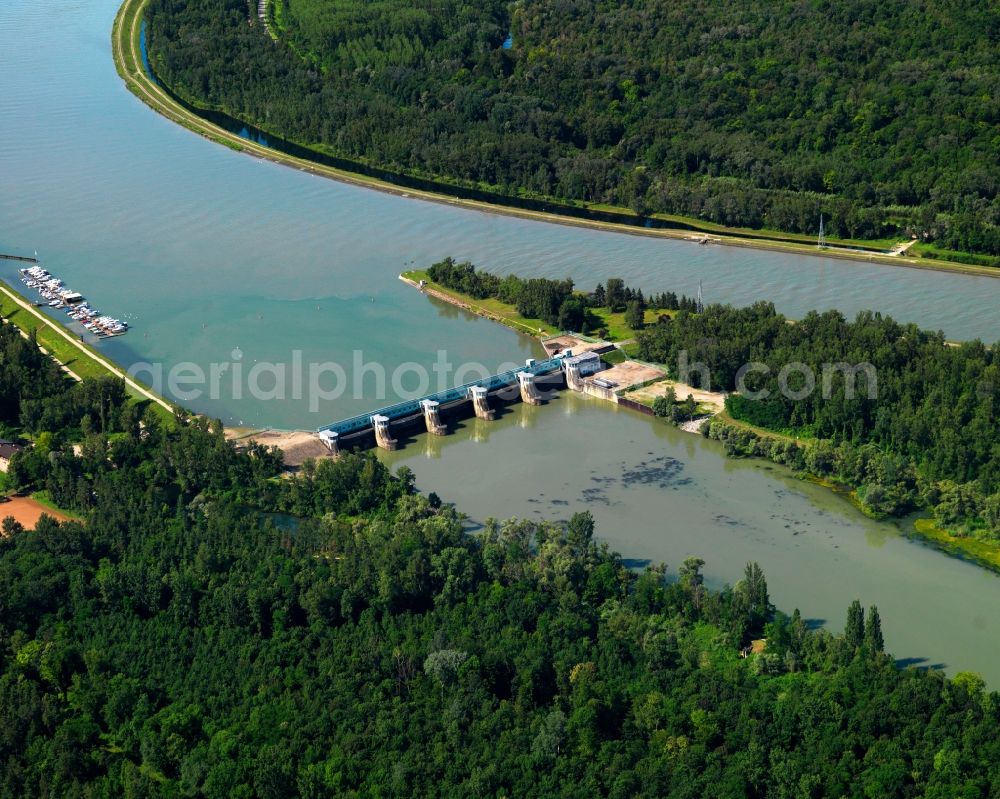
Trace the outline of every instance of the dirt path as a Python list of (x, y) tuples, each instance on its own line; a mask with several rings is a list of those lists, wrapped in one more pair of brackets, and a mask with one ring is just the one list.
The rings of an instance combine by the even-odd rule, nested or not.
[(7, 502), (0, 502), (0, 520), (11, 516), (27, 530), (34, 529), (40, 518), (44, 513), (59, 521), (67, 521), (70, 517), (46, 507), (31, 497), (13, 497)]
[(272, 40), (277, 40), (277, 36), (271, 29), (268, 17), (268, 0), (258, 0), (257, 9), (258, 17), (264, 26), (265, 30)]
[[(39, 350), (50, 357), (59, 365), (61, 369), (77, 382), (82, 382), (82, 378), (77, 374), (67, 365), (58, 359), (43, 346), (39, 344)], [(12, 322), (3, 319), (3, 324), (10, 324), (17, 329), (18, 333), (26, 340), (30, 339), (29, 334)]]
[[(174, 408), (160, 397), (131, 378), (122, 370), (107, 360), (95, 354), (85, 347), (74, 337), (61, 327), (5, 286), (0, 285), (0, 290), (24, 310), (42, 322), (89, 358), (97, 363), (115, 376), (123, 379), (127, 386), (140, 395), (158, 404), (170, 413), (174, 413)], [(81, 380), (78, 376), (62, 364), (62, 367), (76, 379)]]
[(903, 255), (916, 243), (917, 239), (913, 239), (896, 245), (889, 250), (888, 255), (895, 257)]
[(686, 384), (667, 379), (630, 392), (633, 397), (651, 400), (664, 395), (669, 388), (674, 388), (677, 401), (682, 402), (690, 395), (700, 404), (711, 406), (716, 414), (724, 409), (726, 395), (722, 392), (712, 392), (692, 387)]

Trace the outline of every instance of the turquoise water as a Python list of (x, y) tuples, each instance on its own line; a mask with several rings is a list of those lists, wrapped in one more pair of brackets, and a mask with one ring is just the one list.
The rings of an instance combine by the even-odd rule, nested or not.
[[(0, 251), (39, 252), (45, 264), (107, 312), (130, 321), (131, 334), (100, 346), (126, 366), (137, 360), (213, 362), (223, 360), (238, 346), (246, 360), (289, 361), (292, 349), (302, 349), (305, 360), (341, 359), (357, 346), (390, 368), (409, 361), (428, 364), (440, 347), (456, 362), (477, 361), (493, 366), (531, 354), (531, 347), (508, 332), (428, 311), (425, 301), (394, 278), (406, 264), (424, 265), (451, 253), (497, 271), (573, 277), (585, 287), (613, 273), (644, 289), (694, 293), (702, 280), (707, 299), (745, 303), (768, 297), (793, 317), (813, 308), (840, 307), (850, 314), (869, 306), (943, 330), (951, 337), (993, 337), (1000, 281), (725, 247), (712, 247), (524, 221), (352, 187), (260, 161), (209, 143), (152, 113), (123, 87), (111, 62), (109, 36), (115, 0), (93, 2), (9, 0), (0, 23), (5, 56), (0, 81), (4, 123), (0, 128)], [(190, 404), (225, 420), (309, 428), (368, 409), (371, 398), (346, 398), (317, 417), (304, 402), (287, 401), (261, 409), (252, 399), (224, 397)]]
[[(0, 17), (0, 252), (39, 253), (45, 264), (104, 311), (131, 322), (131, 333), (98, 346), (121, 363), (227, 362), (238, 349), (243, 363), (289, 362), (297, 349), (304, 361), (352, 362), (354, 350), (391, 370), (409, 362), (429, 367), (443, 348), (452, 363), (478, 362), (489, 369), (538, 354), (536, 345), (488, 322), (432, 303), (395, 279), (401, 269), (454, 254), (495, 271), (572, 277), (585, 287), (614, 274), (643, 289), (693, 294), (702, 280), (708, 301), (748, 302), (769, 298), (792, 317), (814, 308), (839, 308), (850, 314), (868, 306), (945, 331), (950, 337), (995, 339), (1000, 281), (592, 231), (518, 220), (347, 186), (251, 158), (208, 142), (154, 114), (124, 88), (113, 68), (109, 39), (115, 1), (8, 0)], [(870, 522), (837, 497), (759, 465), (726, 461), (712, 445), (632, 414), (568, 398), (534, 412), (525, 408), (490, 427), (468, 427), (442, 441), (421, 438), (393, 458), (414, 466), (419, 483), (466, 508), (474, 517), (560, 515), (588, 507), (599, 517), (601, 534), (629, 558), (679, 563), (687, 553), (704, 556), (714, 584), (738, 579), (746, 559), (761, 560), (777, 603), (838, 627), (852, 598), (881, 605), (889, 646), (900, 656), (980, 672), (1000, 684), (1000, 579), (901, 538), (893, 526)], [(370, 380), (361, 391), (310, 412), (307, 400), (260, 401), (227, 393), (186, 403), (231, 423), (310, 428), (381, 405)], [(17, 267), (0, 262), (0, 273), (10, 278)]]

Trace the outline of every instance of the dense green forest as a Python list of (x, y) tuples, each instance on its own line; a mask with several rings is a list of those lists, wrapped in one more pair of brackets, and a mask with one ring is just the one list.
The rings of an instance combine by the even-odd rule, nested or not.
[[(637, 334), (639, 357), (665, 363), (676, 376), (682, 351), (689, 365), (705, 364), (706, 374), (693, 367), (689, 379), (716, 390), (734, 391), (740, 369), (754, 362), (762, 366), (743, 375), (747, 393), (767, 392), (766, 397), (728, 396), (725, 406), (732, 417), (766, 429), (794, 434), (807, 440), (803, 446), (781, 439), (764, 440), (752, 433), (720, 423), (708, 431), (736, 453), (766, 455), (822, 477), (829, 477), (855, 488), (863, 506), (876, 515), (902, 514), (917, 508), (933, 509), (940, 524), (955, 531), (1000, 538), (1000, 434), (996, 414), (1000, 404), (1000, 345), (987, 346), (979, 341), (950, 345), (943, 336), (866, 311), (851, 322), (835, 311), (809, 314), (792, 325), (767, 302), (744, 308), (710, 305), (700, 315), (682, 311)], [(816, 383), (814, 389), (797, 396), (810, 380), (797, 366), (786, 374), (789, 393), (780, 388), (781, 370), (790, 364), (803, 364)], [(836, 364), (871, 365), (871, 394), (866, 370), (853, 375)], [(853, 399), (847, 388), (853, 382)]]
[[(67, 412), (31, 434), (49, 441), (48, 455), (26, 470), (29, 453), (14, 456), (21, 487), (47, 487), (82, 519), (59, 524), (45, 517), (31, 533), (6, 520), (0, 549), (0, 797), (232, 797), (455, 796), (762, 797), (766, 796), (987, 797), (1000, 792), (1000, 704), (975, 675), (898, 670), (884, 650), (878, 609), (851, 604), (842, 635), (813, 630), (805, 618), (774, 611), (761, 568), (751, 562), (736, 587), (709, 591), (700, 558), (634, 573), (597, 541), (589, 513), (556, 522), (492, 521), (470, 536), (455, 509), (413, 492), (411, 473), (392, 475), (371, 455), (348, 454), (279, 480), (280, 458), (271, 450), (238, 451), (215, 423), (180, 417), (168, 424), (149, 412), (133, 425), (127, 400), (116, 395), (100, 409), (70, 397), (93, 387), (74, 388), (31, 343), (1, 333), (0, 383), (6, 423), (24, 431), (40, 399), (59, 397)], [(741, 657), (763, 635), (766, 647)], [(79, 455), (65, 444), (83, 441)]]
[(521, 278), (515, 275), (500, 276), (478, 269), (469, 262), (458, 262), (449, 257), (428, 267), (427, 275), (434, 282), (476, 299), (492, 298), (513, 306), (522, 317), (540, 319), (565, 331), (602, 334), (600, 326), (604, 322), (593, 310), (604, 309), (612, 313), (626, 312), (631, 327), (636, 331), (644, 326), (644, 310), (698, 310), (697, 300), (671, 292), (645, 296), (641, 289), (630, 288), (620, 279), (611, 279), (591, 293), (576, 291), (571, 279)]
[(847, 0), (728, 4), (710, 0), (630, 0), (616, 4), (590, 0), (540, 0), (408, 3), (401, 0), (272, 0), (274, 43), (256, 21), (256, 0), (151, 0), (147, 13), (150, 55), (158, 77), (191, 101), (225, 110), (272, 133), (346, 157), (416, 175), (492, 187), (500, 193), (625, 205), (641, 213), (678, 213), (725, 225), (814, 233), (823, 212), (828, 234), (855, 238), (916, 235), (950, 250), (1000, 255), (1000, 72), (995, 51), (1000, 32), (1000, 7), (988, 0), (961, 2)]
[[(523, 316), (541, 318), (567, 331), (594, 332), (599, 321), (588, 312), (596, 308), (623, 311), (637, 338), (631, 349), (640, 358), (665, 365), (673, 378), (714, 391), (737, 392), (741, 368), (758, 365), (743, 375), (743, 393), (731, 393), (725, 404), (730, 417), (761, 429), (797, 437), (769, 437), (719, 419), (705, 428), (706, 434), (723, 442), (731, 454), (762, 456), (854, 489), (863, 509), (875, 516), (904, 515), (916, 510), (932, 510), (939, 525), (956, 534), (1000, 540), (1000, 430), (995, 421), (1000, 402), (1000, 345), (987, 346), (978, 341), (953, 344), (936, 334), (867, 311), (850, 323), (839, 312), (811, 313), (793, 325), (768, 302), (741, 308), (714, 304), (699, 310), (696, 300), (671, 292), (645, 293), (614, 277), (591, 292), (575, 292), (572, 281), (496, 275), (447, 258), (427, 268), (431, 280), (475, 298), (492, 297), (515, 306)], [(643, 322), (646, 308), (665, 311), (652, 326)], [(658, 407), (658, 415), (680, 418), (680, 408)], [(782, 391), (782, 369), (791, 364), (803, 365), (790, 370)]]
[(33, 332), (29, 338), (22, 337), (17, 328), (9, 324), (0, 324), (0, 437), (6, 438), (19, 432), (38, 433), (45, 431), (62, 431), (75, 435), (85, 432), (113, 433), (138, 423), (139, 407), (127, 403), (124, 382), (110, 378), (95, 379), (80, 383), (70, 380), (54, 361), (41, 353)]

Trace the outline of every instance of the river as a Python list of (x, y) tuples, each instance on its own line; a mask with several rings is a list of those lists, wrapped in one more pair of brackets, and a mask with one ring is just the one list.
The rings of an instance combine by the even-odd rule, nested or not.
[[(850, 314), (868, 306), (956, 337), (995, 340), (1000, 280), (598, 232), (503, 217), (347, 186), (241, 155), (197, 137), (153, 113), (124, 89), (109, 54), (115, 1), (8, 0), (0, 17), (0, 252), (39, 253), (44, 264), (103, 310), (131, 322), (130, 334), (98, 345), (125, 367), (142, 360), (171, 367), (189, 360), (207, 370), (212, 362), (279, 363), (325, 361), (379, 363), (390, 373), (406, 363), (431, 366), (442, 349), (452, 365), (476, 362), (489, 369), (536, 354), (538, 345), (503, 328), (432, 303), (395, 279), (402, 267), (454, 255), (498, 272), (573, 278), (584, 287), (612, 275), (649, 291), (694, 293), (702, 280), (707, 301), (742, 303), (768, 298), (790, 316), (834, 306)], [(977, 671), (1000, 685), (1000, 578), (902, 538), (895, 526), (868, 521), (838, 496), (795, 480), (777, 467), (725, 460), (716, 446), (623, 411), (569, 396), (541, 409), (520, 408), (484, 431), (466, 427), (443, 441), (421, 439), (387, 460), (413, 466), (420, 485), (458, 503), (471, 517), (565, 515), (585, 507), (595, 511), (601, 535), (628, 558), (678, 564), (688, 553), (703, 556), (711, 583), (735, 582), (749, 558), (761, 561), (777, 604), (839, 629), (852, 598), (880, 605), (890, 650), (916, 662)], [(224, 380), (219, 396), (191, 399), (185, 404), (233, 423), (311, 428), (376, 406), (373, 378), (359, 392), (310, 410), (308, 399), (261, 400), (235, 394)], [(0, 262), (0, 276), (13, 277), (15, 266)]]

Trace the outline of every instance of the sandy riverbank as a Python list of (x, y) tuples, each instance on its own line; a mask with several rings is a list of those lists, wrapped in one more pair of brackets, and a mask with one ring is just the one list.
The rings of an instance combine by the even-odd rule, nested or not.
[(318, 459), (332, 457), (330, 450), (319, 439), (315, 433), (307, 431), (282, 431), (270, 429), (258, 430), (243, 428), (225, 428), (225, 437), (240, 446), (255, 443), (269, 447), (277, 447), (284, 455), (284, 463), (288, 468), (297, 469), (308, 459)]
[(723, 410), (725, 403), (725, 393), (707, 391), (693, 387), (684, 383), (668, 380), (664, 380), (629, 392), (629, 397), (638, 401), (646, 400), (651, 401), (657, 397), (665, 395), (669, 388), (674, 388), (677, 401), (684, 401), (690, 394), (696, 402), (703, 406), (709, 406), (717, 413)]

